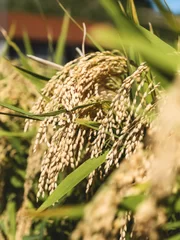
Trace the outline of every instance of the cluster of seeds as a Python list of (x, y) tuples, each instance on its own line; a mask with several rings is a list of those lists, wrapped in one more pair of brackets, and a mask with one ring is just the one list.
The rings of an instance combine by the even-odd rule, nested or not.
[[(45, 151), (41, 166), (41, 173), (39, 181), (39, 190), (37, 196), (44, 195), (45, 191), (52, 193), (56, 187), (59, 172), (70, 168), (74, 168), (78, 166), (84, 161), (89, 158), (97, 157), (102, 154), (105, 150), (109, 149), (106, 163), (96, 172), (100, 173), (101, 177), (106, 175), (112, 167), (118, 167), (122, 158), (128, 158), (136, 149), (138, 145), (143, 139), (145, 129), (148, 125), (147, 112), (151, 111), (154, 107), (157, 86), (153, 82), (149, 83), (148, 76), (148, 67), (143, 63), (138, 68), (132, 67), (135, 70), (130, 75), (127, 59), (118, 52), (97, 52), (83, 56), (67, 64), (50, 80), (42, 91), (42, 96), (34, 106), (32, 112), (36, 114), (44, 114), (45, 118), (40, 124), (34, 147), (35, 152), (38, 145), (44, 141), (47, 145), (47, 150)], [(87, 190), (88, 191), (94, 179), (95, 171), (90, 174), (88, 179)], [(25, 129), (32, 123), (28, 119)]]

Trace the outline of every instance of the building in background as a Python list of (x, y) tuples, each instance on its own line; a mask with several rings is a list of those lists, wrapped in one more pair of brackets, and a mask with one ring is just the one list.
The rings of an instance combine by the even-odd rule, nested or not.
[[(31, 42), (34, 53), (34, 55), (46, 58), (51, 55), (52, 50), (56, 45), (61, 30), (63, 17), (64, 13), (59, 6), (56, 0), (38, 0), (34, 1), (30, 0), (0, 0), (0, 26), (5, 28), (8, 32), (13, 23), (16, 25), (16, 29), (13, 40), (17, 43), (20, 48), (25, 52), (23, 41), (23, 36), (26, 31)], [(77, 19), (80, 25), (84, 22), (86, 23), (87, 30), (91, 27), (100, 22), (111, 22), (111, 20), (101, 6), (98, 0), (61, 0), (61, 2), (66, 8), (70, 10), (72, 16)], [(152, 0), (135, 0), (140, 21), (147, 28), (150, 21), (157, 33), (161, 32), (164, 37), (169, 39), (169, 41), (173, 41), (175, 36), (169, 33), (169, 28), (154, 6)], [(65, 52), (65, 61), (68, 61), (74, 58), (76, 54), (75, 48), (81, 46), (83, 35), (82, 31), (73, 23), (71, 21), (69, 28)], [(167, 1), (174, 10), (174, 4), (177, 13), (180, 8), (180, 1)], [(9, 54), (12, 58), (17, 56), (14, 50), (10, 48)], [(93, 46), (87, 43), (86, 50), (87, 51), (95, 50)], [(2, 36), (0, 36), (0, 49), (2, 49), (4, 44), (4, 40)], [(126, 1), (124, 0), (121, 2), (126, 6)], [(52, 48), (48, 46), (52, 45)]]

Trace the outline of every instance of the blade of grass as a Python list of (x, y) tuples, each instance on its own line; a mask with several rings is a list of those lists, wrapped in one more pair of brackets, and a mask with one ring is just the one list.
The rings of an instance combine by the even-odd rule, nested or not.
[(43, 79), (39, 79), (38, 74), (31, 74), (34, 73), (30, 70), (27, 70), (23, 68), (16, 66), (14, 66), (17, 71), (24, 77), (28, 80), (32, 82), (35, 86), (38, 91), (40, 91), (44, 86), (45, 85), (43, 81), (48, 81), (47, 78), (46, 80), (44, 76)]
[[(6, 113), (0, 112), (0, 114), (11, 116), (25, 118), (37, 120), (42, 120), (45, 118), (43, 117), (55, 116), (65, 112), (68, 112), (64, 107), (60, 107), (62, 108), (56, 111), (50, 112), (49, 112), (41, 114), (34, 114), (17, 107), (14, 106), (8, 103), (2, 102), (0, 102), (0, 106), (4, 107), (21, 114), (21, 115), (9, 113)], [(69, 112), (73, 111), (77, 111), (75, 110), (91, 106), (96, 104), (100, 104), (97, 102), (93, 103), (90, 103), (82, 105), (77, 106), (75, 107), (71, 110)], [(105, 100), (104, 102), (106, 102)]]
[(25, 118), (29, 118), (37, 120), (42, 120), (44, 119), (40, 116), (35, 116), (31, 113), (28, 112), (24, 110), (14, 106), (10, 104), (4, 102), (0, 102), (0, 106), (4, 107), (16, 112), (21, 114), (21, 115), (9, 113), (6, 113), (0, 112), (0, 114), (11, 116)]
[(34, 55), (33, 49), (31, 43), (28, 33), (25, 29), (23, 32), (23, 41), (25, 49), (26, 55), (29, 54), (30, 55)]
[(145, 198), (146, 197), (142, 194), (138, 194), (140, 195), (134, 195), (126, 197), (125, 196), (120, 204), (120, 209), (124, 209), (126, 210), (135, 212), (139, 204), (142, 203), (142, 202)]
[[(15, 23), (14, 25), (13, 23), (10, 27), (10, 29), (8, 35), (10, 39), (12, 39), (15, 33), (16, 27)], [(9, 45), (7, 41), (6, 42), (4, 48), (2, 51), (1, 57), (2, 56), (3, 57), (7, 56), (7, 54), (9, 49)]]
[(170, 222), (166, 223), (163, 227), (163, 229), (170, 231), (171, 230), (180, 229), (180, 221), (175, 221), (177, 222)]
[[(77, 27), (83, 32), (83, 27), (80, 26), (77, 22), (69, 13), (60, 2), (61, 1), (56, 0), (60, 7), (66, 14)], [(85, 34), (87, 35), (87, 37), (92, 43), (99, 51), (103, 51), (104, 49), (93, 39), (89, 33)]]
[(9, 219), (9, 232), (12, 238), (10, 239), (15, 240), (16, 228), (16, 208), (15, 203), (14, 201), (10, 201), (9, 203), (8, 201), (8, 207), (7, 205), (8, 210), (6, 211), (8, 211)]
[(21, 72), (25, 73), (33, 80), (37, 79), (35, 80), (39, 81), (40, 80), (44, 81), (48, 81), (51, 79), (45, 76), (40, 75), (31, 71), (27, 70), (16, 65), (12, 65)]
[(35, 218), (43, 218), (41, 219), (48, 218), (59, 218), (57, 219), (63, 218), (68, 216), (68, 218), (73, 219), (77, 219), (82, 217), (84, 210), (84, 206), (86, 205), (78, 205), (74, 206), (65, 206), (52, 209), (49, 209), (42, 212), (38, 212), (34, 210), (32, 211), (29, 210), (27, 213), (28, 216)]
[(87, 160), (75, 170), (64, 179), (58, 186), (55, 190), (46, 200), (37, 210), (38, 213), (44, 210), (52, 205), (63, 197), (70, 191), (79, 183), (85, 178), (94, 170), (100, 166), (106, 160), (107, 150), (104, 154), (97, 158), (94, 158)]
[(48, 46), (48, 60), (53, 61), (54, 52), (53, 43), (53, 35), (52, 31), (48, 25), (47, 26), (47, 32)]
[(170, 28), (174, 31), (178, 33), (180, 33), (180, 24), (179, 26), (176, 20), (175, 17), (171, 11), (167, 3), (166, 2), (167, 1), (163, 1), (165, 2), (165, 5), (159, 0), (154, 0), (154, 2), (159, 10), (163, 16), (164, 18), (167, 22)]
[(69, 19), (70, 21), (69, 15), (65, 14), (63, 20), (63, 22), (61, 32), (58, 39), (57, 44), (57, 45), (54, 56), (54, 62), (61, 65), (62, 63), (64, 50), (65, 48), (65, 44), (67, 37), (69, 26)]
[(122, 1), (118, 1), (118, 2), (120, 9), (125, 16), (126, 14), (126, 13), (122, 3), (120, 2)]
[(2, 34), (6, 40), (9, 45), (10, 46), (15, 50), (19, 57), (23, 66), (27, 69), (30, 70), (32, 70), (25, 56), (21, 51), (19, 47), (14, 43), (8, 35), (5, 29), (4, 29), (0, 27), (0, 30)]
[(134, 0), (128, 0), (128, 9), (127, 9), (131, 18), (132, 18), (135, 24), (139, 25), (139, 20), (137, 14), (136, 8), (134, 2)]
[(45, 118), (43, 118), (32, 116), (25, 115), (17, 114), (10, 113), (0, 112), (0, 115), (3, 115), (15, 117), (26, 119), (29, 119), (41, 121)]
[(171, 237), (166, 239), (167, 240), (179, 240), (180, 239), (180, 235), (178, 234), (175, 235)]
[(22, 132), (12, 132), (4, 131), (0, 131), (0, 137), (16, 137), (25, 138), (29, 138), (33, 137), (35, 133), (34, 131)]
[(98, 130), (99, 128), (99, 126), (100, 124), (94, 121), (90, 121), (86, 119), (76, 119), (76, 122), (77, 124), (85, 126), (95, 130)]
[[(126, 47), (132, 47), (135, 52), (139, 52), (145, 61), (146, 61), (153, 67), (165, 72), (165, 73), (173, 75), (177, 70), (178, 64), (180, 61), (180, 57), (176, 53), (175, 49), (170, 46), (161, 40), (156, 36), (147, 30), (140, 26), (135, 25), (128, 19), (119, 11), (118, 12), (116, 6), (112, 0), (100, 0), (100, 1), (108, 13), (114, 21), (118, 29), (120, 34), (121, 40)], [(115, 41), (115, 46), (119, 45), (119, 49), (121, 49), (121, 45), (116, 33), (116, 37), (114, 34), (113, 38)], [(113, 37), (109, 31), (106, 35), (106, 39), (107, 43)], [(105, 33), (103, 36), (103, 41), (105, 41)], [(92, 32), (90, 33), (94, 36)]]

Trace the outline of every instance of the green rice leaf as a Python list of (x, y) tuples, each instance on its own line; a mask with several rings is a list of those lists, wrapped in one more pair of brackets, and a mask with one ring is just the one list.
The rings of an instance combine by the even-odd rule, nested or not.
[(26, 55), (29, 54), (30, 55), (34, 55), (34, 54), (31, 43), (28, 33), (25, 29), (23, 32), (23, 41), (25, 49)]
[[(122, 49), (122, 44), (129, 49), (133, 49), (134, 53), (139, 53), (143, 58), (144, 61), (146, 61), (153, 67), (159, 71), (166, 74), (173, 75), (177, 72), (178, 65), (180, 61), (180, 57), (177, 53), (176, 50), (164, 42), (156, 36), (144, 28), (136, 25), (127, 18), (119, 11), (115, 4), (112, 0), (99, 0), (112, 18), (117, 27), (117, 30), (112, 27), (108, 29), (102, 30), (103, 27), (95, 28), (94, 34), (92, 28), (91, 35), (96, 39), (102, 40), (102, 42), (98, 41), (100, 44), (106, 42), (106, 48), (109, 42), (109, 48), (115, 48)], [(101, 31), (101, 34), (96, 34)]]
[(123, 198), (123, 199), (121, 203), (120, 204), (120, 208), (121, 208), (135, 212), (138, 206), (145, 198), (146, 197), (142, 194), (138, 195), (130, 196)]
[(55, 49), (54, 59), (55, 63), (62, 65), (60, 64), (62, 64), (63, 56), (65, 45), (65, 44), (67, 37), (69, 26), (69, 19), (70, 21), (69, 15), (65, 14), (64, 16), (61, 32), (58, 39), (57, 44), (56, 51)]
[(17, 44), (14, 43), (8, 35), (6, 31), (2, 28), (0, 28), (0, 30), (2, 34), (6, 40), (10, 47), (11, 46), (13, 48), (18, 55), (21, 61), (21, 63), (26, 69), (31, 70), (32, 70), (25, 56), (17, 45)]
[(180, 229), (180, 221), (174, 221), (176, 222), (172, 222), (166, 223), (163, 227), (164, 229), (170, 231), (171, 230)]
[(159, 0), (154, 0), (154, 2), (166, 21), (171, 29), (176, 32), (179, 33), (180, 33), (180, 26), (175, 18), (175, 16), (174, 16), (166, 2), (165, 0), (164, 3), (166, 4), (161, 3), (163, 2)]
[(25, 138), (29, 138), (33, 137), (35, 133), (34, 131), (22, 132), (14, 132), (10, 131), (12, 132), (6, 131), (2, 131), (4, 130), (0, 131), (0, 137), (16, 137)]
[(79, 183), (85, 178), (94, 170), (100, 166), (106, 160), (107, 150), (104, 154), (97, 158), (94, 158), (87, 160), (75, 170), (64, 179), (58, 186), (55, 190), (46, 200), (38, 209), (37, 212), (40, 212), (44, 210), (52, 205), (63, 197), (69, 192)]
[(180, 240), (180, 235), (178, 234), (175, 235), (171, 237), (166, 239), (167, 240)]
[[(8, 33), (9, 38), (12, 39), (15, 33), (16, 27), (16, 25), (15, 24), (11, 24), (10, 29)], [(7, 56), (9, 48), (9, 45), (7, 41), (6, 41), (5, 45), (2, 51), (1, 56), (3, 57)]]
[[(67, 15), (76, 26), (83, 32), (83, 29), (78, 23), (69, 13), (59, 1), (57, 0), (60, 7)], [(99, 51), (103, 51), (104, 50), (93, 38), (89, 33), (85, 34), (87, 35), (87, 37), (90, 41)]]
[(35, 218), (43, 218), (41, 219), (48, 218), (59, 218), (57, 219), (63, 218), (68, 216), (68, 218), (73, 219), (77, 219), (81, 217), (82, 217), (84, 210), (84, 206), (86, 205), (77, 205), (73, 206), (69, 206), (57, 207), (52, 209), (48, 209), (42, 212), (38, 212), (34, 210), (32, 211), (28, 211), (27, 214), (32, 217)]
[(27, 74), (30, 79), (31, 77), (31, 80), (37, 80), (40, 81), (38, 80), (48, 81), (51, 79), (45, 76), (41, 75), (38, 74), (23, 68), (16, 65), (13, 65), (15, 68), (19, 70), (19, 72), (24, 73), (26, 73), (26, 76)]
[(128, 9), (127, 9), (131, 18), (132, 18), (135, 23), (135, 24), (139, 25), (139, 20), (137, 14), (136, 8), (134, 2), (134, 0), (128, 0), (127, 4), (128, 2)]

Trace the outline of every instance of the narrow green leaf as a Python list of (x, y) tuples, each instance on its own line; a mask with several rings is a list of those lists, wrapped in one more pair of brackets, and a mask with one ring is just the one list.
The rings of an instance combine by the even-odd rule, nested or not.
[[(9, 38), (12, 39), (15, 33), (16, 28), (15, 24), (11, 24), (10, 29), (8, 33)], [(5, 45), (2, 51), (1, 56), (3, 57), (7, 56), (9, 48), (9, 45), (7, 41), (6, 41)]]
[(65, 44), (67, 37), (69, 26), (69, 19), (70, 21), (69, 15), (65, 14), (63, 20), (63, 22), (61, 32), (58, 39), (57, 44), (56, 51), (55, 49), (54, 59), (55, 63), (62, 65), (60, 64), (62, 64), (63, 56), (65, 45)]
[[(24, 68), (16, 67), (15, 68), (16, 70), (28, 80), (32, 82), (34, 84), (38, 91), (39, 91), (44, 87), (44, 83), (41, 81), (44, 79), (41, 80), (36, 77), (38, 76), (34, 76), (31, 74), (29, 74), (33, 72), (30, 70), (21, 70)], [(44, 81), (46, 81), (45, 79)]]
[(48, 81), (51, 79), (45, 76), (43, 76), (28, 70), (23, 68), (16, 65), (12, 65), (21, 72), (26, 73), (28, 76), (29, 77), (33, 80), (35, 80), (40, 81), (38, 80)]
[(180, 235), (178, 234), (175, 235), (165, 240), (180, 240)]
[(59, 207), (51, 209), (46, 210), (42, 212), (38, 212), (34, 210), (32, 211), (28, 211), (27, 214), (28, 215), (34, 218), (42, 218), (42, 219), (46, 218), (50, 218), (54, 217), (59, 219), (60, 218), (67, 217), (71, 219), (77, 219), (81, 217), (82, 217), (84, 210), (84, 206), (86, 205), (77, 205), (73, 206), (67, 206)]
[(0, 114), (12, 116), (19, 117), (23, 117), (23, 118), (27, 117), (28, 118), (30, 117), (37, 120), (41, 120), (43, 119), (39, 116), (33, 116), (33, 114), (28, 112), (24, 110), (14, 106), (10, 104), (4, 102), (0, 102), (0, 106), (7, 108), (18, 113), (23, 114), (21, 115), (14, 114), (8, 113), (6, 113), (0, 112)]
[(128, 19), (119, 11), (118, 12), (116, 6), (112, 0), (100, 0), (102, 4), (114, 21), (118, 29), (120, 38), (118, 36), (118, 32), (112, 28), (103, 32), (103, 35), (97, 34), (98, 30), (101, 31), (100, 28), (95, 30), (94, 35), (91, 30), (91, 35), (96, 39), (102, 39), (102, 42), (106, 42), (106, 48), (109, 42), (109, 48), (115, 48), (122, 49), (122, 44), (129, 49), (131, 48), (137, 53), (141, 54), (144, 60), (148, 62), (151, 66), (165, 74), (169, 74), (174, 75), (177, 70), (178, 64), (180, 61), (180, 55), (176, 54), (176, 50), (164, 42), (156, 36), (144, 28), (140, 26), (135, 25)]
[(25, 29), (23, 32), (23, 41), (25, 48), (26, 55), (29, 54), (30, 55), (34, 55), (34, 54), (31, 43), (28, 33)]
[(22, 64), (26, 69), (31, 70), (32, 70), (25, 56), (17, 45), (17, 44), (14, 43), (8, 35), (6, 31), (2, 28), (0, 28), (0, 30), (2, 34), (6, 40), (9, 45), (13, 48), (18, 55), (20, 59)]
[(118, 1), (120, 9), (125, 16), (126, 14), (123, 4), (122, 5), (121, 1)]
[(90, 121), (86, 119), (76, 119), (76, 122), (77, 124), (85, 126), (95, 130), (98, 130), (99, 128), (99, 126), (100, 124), (94, 121)]
[[(83, 29), (78, 23), (69, 13), (59, 1), (57, 0), (58, 3), (61, 8), (69, 17), (74, 24), (83, 32)], [(89, 33), (85, 34), (87, 35), (87, 37), (92, 43), (99, 51), (103, 51), (104, 50), (93, 38)]]
[(180, 229), (180, 221), (175, 221), (177, 222), (171, 222), (167, 223), (163, 226), (163, 230), (164, 229), (169, 231), (170, 230)]
[(16, 137), (25, 138), (29, 138), (33, 137), (35, 133), (34, 131), (22, 132), (11, 132), (0, 130), (0, 137)]
[(0, 112), (0, 115), (3, 115), (15, 117), (26, 119), (38, 120), (39, 121), (43, 120), (44, 118), (32, 116), (25, 115), (17, 114), (10, 113)]
[(167, 1), (163, 1), (165, 2), (165, 4), (161, 3), (163, 2), (159, 0), (154, 0), (154, 2), (161, 13), (164, 17), (164, 18), (167, 22), (170, 28), (174, 31), (178, 33), (180, 33), (180, 26), (176, 20), (175, 17), (168, 6), (166, 2)]
[(85, 178), (94, 170), (100, 166), (106, 160), (107, 150), (104, 154), (97, 158), (94, 158), (87, 160), (70, 174), (61, 182), (55, 190), (47, 199), (39, 208), (36, 212), (40, 212), (44, 210), (50, 206), (63, 197), (70, 191), (79, 183)]
[[(59, 110), (51, 112), (44, 113), (40, 114), (34, 114), (17, 107), (14, 106), (8, 103), (2, 102), (0, 102), (0, 106), (4, 107), (21, 114), (21, 115), (9, 113), (0, 112), (0, 114), (11, 116), (25, 118), (37, 120), (43, 120), (45, 116), (46, 117), (55, 116), (65, 112), (69, 112), (76, 111), (78, 109), (84, 108), (97, 104), (99, 104), (99, 102), (90, 103), (77, 106), (72, 109), (73, 110), (68, 111), (62, 106)], [(104, 102), (108, 102), (106, 101), (102, 101), (102, 103)]]
[(10, 104), (4, 102), (0, 102), (0, 106), (7, 108), (14, 111), (22, 114), (29, 115), (29, 114), (32, 115), (32, 114), (24, 110), (14, 106)]
[(129, 6), (129, 11), (131, 15), (131, 17), (135, 23), (135, 24), (139, 25), (139, 22), (136, 9), (134, 2), (134, 0), (128, 0)]
[(175, 206), (175, 211), (179, 213), (180, 213), (180, 198), (179, 198), (176, 203)]
[(53, 35), (52, 31), (47, 24), (47, 33), (48, 47), (48, 59), (51, 61), (53, 61), (54, 50), (53, 43)]
[(138, 195), (132, 196), (130, 196), (123, 198), (122, 202), (120, 204), (120, 208), (121, 208), (135, 212), (138, 206), (145, 198), (146, 197), (142, 194)]
[(14, 201), (10, 201), (8, 204), (7, 209), (8, 207), (9, 222), (9, 232), (12, 238), (10, 239), (15, 240), (16, 228), (16, 208), (15, 203)]

